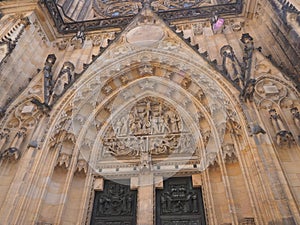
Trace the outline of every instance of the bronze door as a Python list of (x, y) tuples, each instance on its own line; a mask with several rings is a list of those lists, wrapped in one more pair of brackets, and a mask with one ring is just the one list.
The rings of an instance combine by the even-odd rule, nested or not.
[(106, 180), (104, 184), (104, 190), (95, 192), (94, 204), (93, 209), (91, 221), (91, 225), (136, 225), (136, 209), (137, 195), (136, 191), (130, 190), (129, 182), (128, 180), (127, 185), (124, 185), (124, 181), (120, 182), (121, 183)]
[(194, 189), (192, 186), (192, 182), (190, 177), (186, 177), (182, 178), (171, 178), (165, 181), (163, 190), (156, 190), (156, 225), (206, 225), (201, 189)]

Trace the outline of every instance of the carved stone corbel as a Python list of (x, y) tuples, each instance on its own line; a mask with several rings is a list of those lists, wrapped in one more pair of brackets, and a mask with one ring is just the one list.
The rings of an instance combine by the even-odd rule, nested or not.
[(20, 158), (21, 154), (20, 148), (22, 143), (26, 136), (27, 128), (23, 127), (21, 127), (20, 131), (17, 132), (9, 148), (0, 153), (0, 159), (13, 159), (17, 160)]
[(69, 168), (70, 163), (71, 155), (66, 153), (60, 153), (58, 157), (56, 166), (63, 167), (67, 169)]
[(85, 159), (78, 159), (76, 167), (75, 173), (78, 172), (78, 173), (83, 172), (85, 174), (87, 174), (88, 167), (88, 163), (87, 162)]
[(21, 151), (20, 153), (19, 149), (12, 147), (9, 148), (5, 150), (6, 151), (1, 152), (0, 157), (0, 159), (5, 159), (12, 160), (10, 159), (18, 160), (21, 156)]
[(225, 162), (229, 162), (234, 163), (232, 162), (237, 162), (238, 159), (237, 158), (234, 145), (232, 144), (226, 144), (222, 146), (222, 156)]
[(217, 167), (219, 165), (217, 157), (217, 152), (210, 152), (212, 153), (208, 153), (206, 157), (207, 161), (207, 166), (210, 167)]
[(250, 127), (251, 131), (250, 136), (261, 134), (266, 134), (266, 131), (258, 124), (254, 124)]

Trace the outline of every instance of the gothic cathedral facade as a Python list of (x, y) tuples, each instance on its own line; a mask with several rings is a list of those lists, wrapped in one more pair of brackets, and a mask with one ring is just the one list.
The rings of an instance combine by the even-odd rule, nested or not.
[(75, 0), (1, 0), (0, 6), (0, 225), (231, 225), (300, 225), (300, 10), (300, 3), (296, 0), (169, 0)]

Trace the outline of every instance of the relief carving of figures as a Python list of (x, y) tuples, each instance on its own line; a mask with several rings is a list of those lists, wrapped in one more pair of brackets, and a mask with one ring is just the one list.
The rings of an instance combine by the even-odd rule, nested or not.
[(172, 110), (158, 102), (153, 101), (148, 98), (137, 103), (132, 109), (128, 115), (124, 116), (116, 121), (114, 125), (114, 130), (117, 136), (136, 135), (162, 134), (167, 132), (168, 133), (174, 133), (181, 132), (182, 127), (181, 120), (178, 114)]
[(195, 140), (187, 130), (182, 119), (174, 108), (166, 103), (164, 101), (154, 97), (147, 97), (140, 100), (129, 110), (125, 110), (128, 114), (124, 113), (117, 118), (112, 122), (112, 126), (108, 127), (103, 140), (103, 155), (106, 156), (110, 155), (118, 157), (140, 157), (144, 153), (155, 155), (165, 155), (173, 153), (177, 154), (191, 152), (195, 151)]
[(160, 200), (163, 214), (170, 214), (175, 213), (177, 214), (194, 213), (198, 212), (198, 203), (197, 205), (198, 198), (197, 193), (192, 191), (188, 191), (187, 189), (188, 189), (185, 184), (172, 184), (169, 191), (166, 191), (160, 195)]
[(24, 140), (26, 136), (27, 130), (27, 128), (23, 127), (21, 127), (19, 131), (16, 134), (11, 144), (10, 143), (10, 147), (2, 152), (1, 151), (0, 159), (6, 158), (10, 159), (13, 158), (16, 160), (18, 160), (19, 159), (21, 155), (21, 151), (20, 149), (21, 145)]
[(130, 191), (129, 186), (127, 186), (120, 184), (112, 182), (106, 181), (105, 187), (103, 192), (99, 192), (95, 199), (95, 204), (96, 204), (94, 213), (96, 217), (100, 217), (123, 216), (131, 216), (135, 210), (134, 207), (134, 203), (136, 198), (136, 194), (134, 192)]
[(283, 145), (281, 144), (287, 143), (289, 146), (289, 148), (291, 144), (294, 140), (292, 133), (286, 129), (284, 125), (280, 115), (277, 113), (275, 109), (271, 109), (269, 110), (270, 118), (271, 122), (274, 129), (276, 133), (276, 141), (278, 145)]
[(154, 145), (152, 149), (150, 149), (150, 153), (154, 155), (169, 154), (174, 152), (179, 146), (179, 140), (178, 142), (179, 137), (177, 137), (174, 135), (170, 135), (160, 140), (160, 143), (156, 144), (155, 142)]
[(140, 149), (136, 148), (134, 148), (136, 143), (131, 140), (131, 138), (127, 138), (122, 141), (122, 140), (115, 138), (107, 138), (109, 139), (105, 139), (103, 145), (104, 143), (105, 150), (108, 154), (109, 153), (114, 156), (138, 156), (140, 153)]

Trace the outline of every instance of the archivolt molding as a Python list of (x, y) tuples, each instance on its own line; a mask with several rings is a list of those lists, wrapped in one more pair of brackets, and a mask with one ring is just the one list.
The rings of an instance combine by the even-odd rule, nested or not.
[[(110, 101), (116, 101), (115, 96), (122, 96), (122, 101), (127, 101), (138, 98), (131, 91), (135, 88), (129, 88), (133, 83), (137, 83), (141, 93), (151, 90), (155, 91), (157, 87), (155, 85), (162, 83), (168, 83), (170, 87), (161, 88), (164, 90), (162, 98), (172, 98), (173, 95), (178, 93), (178, 88), (185, 93), (186, 97), (178, 97), (182, 100), (178, 103), (182, 108), (186, 108), (196, 102), (201, 109), (193, 113), (194, 120), (201, 120), (204, 111), (204, 118), (209, 118), (209, 130), (201, 130), (202, 134), (202, 143), (206, 139), (210, 137), (211, 127), (215, 127), (215, 132), (220, 134), (226, 132), (227, 116), (234, 117), (234, 120), (239, 121), (238, 114), (226, 96), (223, 90), (210, 78), (203, 74), (190, 76), (191, 69), (185, 72), (173, 66), (165, 65), (151, 62), (151, 63), (142, 64), (136, 63), (131, 67), (127, 66), (126, 70), (122, 70), (114, 73), (109, 77), (104, 76), (105, 70), (99, 70), (97, 75), (94, 75), (93, 78), (81, 85), (76, 84), (78, 91), (72, 95), (72, 99), (66, 100), (62, 100), (73, 106), (72, 113), (74, 125), (81, 128), (74, 132), (77, 138), (77, 147), (82, 149), (78, 156), (84, 155), (87, 161), (91, 158), (95, 158), (95, 155), (89, 156), (94, 144), (95, 136), (89, 137), (86, 134), (92, 130), (97, 133), (107, 121), (98, 121), (96, 111), (103, 115), (107, 114), (108, 119), (111, 115), (112, 108)], [(224, 112), (222, 116), (224, 120), (211, 119), (211, 117), (218, 117), (218, 112)], [(141, 70), (146, 68), (148, 72), (141, 76)], [(111, 88), (105, 89), (107, 85), (111, 85)], [(216, 149), (221, 149), (221, 143), (220, 145)], [(100, 111), (95, 109), (101, 107)], [(92, 113), (96, 116), (91, 116)]]
[[(237, 123), (237, 127), (241, 128), (240, 115), (244, 117), (241, 122), (246, 124), (245, 116), (241, 114), (242, 110), (238, 98), (240, 92), (228, 86), (232, 85), (202, 58), (198, 55), (170, 30), (164, 29), (163, 39), (143, 46), (127, 42), (126, 34), (133, 28), (129, 26), (114, 44), (109, 46), (105, 52), (95, 61), (89, 67), (81, 77), (74, 83), (72, 88), (57, 103), (53, 109), (58, 116), (66, 105), (72, 106), (72, 114), (71, 118), (72, 124), (71, 128), (77, 140), (76, 148), (81, 148), (80, 154), (84, 155), (88, 158), (95, 159), (97, 155), (89, 156), (94, 144), (94, 153), (96, 134), (101, 131), (113, 113), (113, 104), (122, 99), (117, 105), (121, 105), (125, 102), (135, 102), (138, 93), (149, 92), (158, 92), (160, 98), (173, 101), (185, 110), (180, 113), (188, 113), (191, 105), (198, 109), (193, 111), (193, 123), (200, 129), (202, 143), (213, 152), (220, 150), (223, 143), (220, 141), (215, 148), (214, 144), (224, 138), (219, 138), (230, 130), (227, 123)], [(58, 122), (53, 113), (50, 118), (52, 126)], [(202, 123), (206, 124), (204, 129), (198, 126)], [(135, 27), (139, 26), (138, 20), (136, 22)], [(150, 26), (157, 26), (156, 22)], [(245, 130), (240, 132), (245, 135)]]

